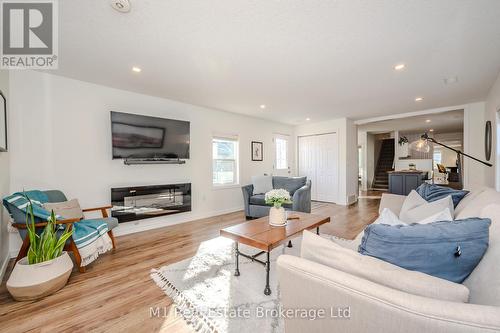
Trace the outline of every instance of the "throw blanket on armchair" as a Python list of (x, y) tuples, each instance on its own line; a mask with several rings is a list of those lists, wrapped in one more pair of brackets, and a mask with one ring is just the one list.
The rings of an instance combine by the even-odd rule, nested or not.
[[(108, 228), (105, 222), (98, 220), (89, 220), (83, 219), (73, 224), (73, 233), (72, 237), (80, 254), (82, 260), (80, 265), (86, 266), (98, 258), (99, 254), (102, 254), (112, 249), (112, 242), (108, 234)], [(30, 199), (32, 203), (34, 216), (45, 221), (50, 217), (51, 213), (44, 209), (42, 205), (48, 201), (47, 195), (43, 191), (33, 190), (34, 191), (18, 192), (4, 198), (3, 203), (6, 208), (9, 203), (27, 214), (27, 209), (29, 202), (25, 195)], [(58, 220), (63, 219), (60, 215), (55, 215)]]

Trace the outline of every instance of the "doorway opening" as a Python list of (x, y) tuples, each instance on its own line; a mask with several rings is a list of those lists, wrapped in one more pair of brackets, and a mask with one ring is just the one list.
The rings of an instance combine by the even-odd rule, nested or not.
[[(434, 145), (429, 152), (421, 152), (411, 149), (410, 144), (420, 138), (422, 134), (426, 133), (440, 142), (459, 150), (463, 150), (464, 134), (464, 110), (452, 110), (450, 111), (370, 122), (358, 126), (358, 143), (361, 147), (360, 170), (361, 180), (360, 195), (369, 191), (388, 191), (390, 181), (388, 175), (393, 171), (414, 171), (422, 173), (426, 182), (433, 183), (456, 188), (460, 182), (457, 165), (457, 155), (451, 151), (438, 146)], [(498, 174), (500, 179), (500, 170), (496, 170)], [(500, 155), (498, 148), (496, 156)], [(500, 180), (496, 185), (500, 187)]]

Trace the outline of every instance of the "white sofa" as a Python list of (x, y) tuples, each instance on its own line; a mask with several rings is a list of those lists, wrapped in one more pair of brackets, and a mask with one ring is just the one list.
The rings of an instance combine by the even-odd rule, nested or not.
[[(460, 202), (455, 211), (455, 219), (477, 216), (491, 218), (492, 222), (490, 229), (490, 245), (481, 262), (463, 284), (470, 290), (469, 303), (455, 302), (420, 296), (389, 287), (323, 264), (299, 257), (283, 255), (278, 258), (278, 274), (283, 308), (290, 309), (333, 309), (349, 307), (350, 318), (340, 318), (329, 314), (322, 319), (311, 320), (289, 315), (285, 319), (285, 329), (287, 333), (312, 332), (406, 332), (410, 333), (447, 332), (500, 332), (500, 193), (488, 188), (483, 188), (472, 192)], [(405, 196), (385, 194), (381, 199), (380, 209), (389, 208), (398, 214)], [(397, 274), (390, 279), (398, 281)]]

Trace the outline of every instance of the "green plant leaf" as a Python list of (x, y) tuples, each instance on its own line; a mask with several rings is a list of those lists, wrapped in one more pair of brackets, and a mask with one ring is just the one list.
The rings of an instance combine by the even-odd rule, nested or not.
[(55, 246), (55, 252), (56, 250), (55, 257), (59, 256), (62, 252), (62, 250), (66, 242), (71, 236), (73, 232), (73, 230), (70, 225), (67, 225), (65, 230), (63, 234), (60, 237)]
[(51, 211), (51, 215), (47, 220), (47, 224), (39, 235), (36, 233), (35, 222), (35, 217), (33, 211), (32, 201), (24, 194), (25, 198), (29, 201), (26, 211), (27, 236), (30, 240), (30, 245), (27, 256), (28, 264), (34, 264), (54, 259), (61, 255), (63, 249), (66, 242), (73, 233), (71, 225), (66, 225), (66, 227), (59, 237), (57, 235), (58, 231), (57, 220), (54, 211)]

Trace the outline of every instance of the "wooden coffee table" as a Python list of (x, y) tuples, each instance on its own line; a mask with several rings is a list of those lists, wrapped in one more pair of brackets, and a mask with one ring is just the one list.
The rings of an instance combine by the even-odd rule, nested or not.
[[(270, 295), (271, 291), (269, 283), (270, 261), (270, 254), (271, 250), (283, 244), (301, 233), (302, 231), (316, 228), (317, 235), (319, 232), (319, 226), (326, 223), (330, 222), (330, 217), (298, 212), (288, 212), (289, 218), (294, 217), (298, 217), (298, 219), (291, 219), (287, 221), (287, 225), (283, 227), (276, 227), (269, 225), (268, 217), (264, 217), (254, 220), (249, 221), (220, 230), (220, 235), (235, 241), (235, 259), (236, 267), (234, 275), (240, 276), (239, 265), (239, 257), (240, 255), (253, 261), (264, 265), (266, 269), (266, 285), (264, 291), (264, 295)], [(247, 245), (261, 251), (253, 255), (246, 254), (239, 251), (239, 243)], [(256, 258), (266, 253), (266, 261), (261, 260)], [(291, 246), (291, 242), (289, 242), (288, 246)]]

